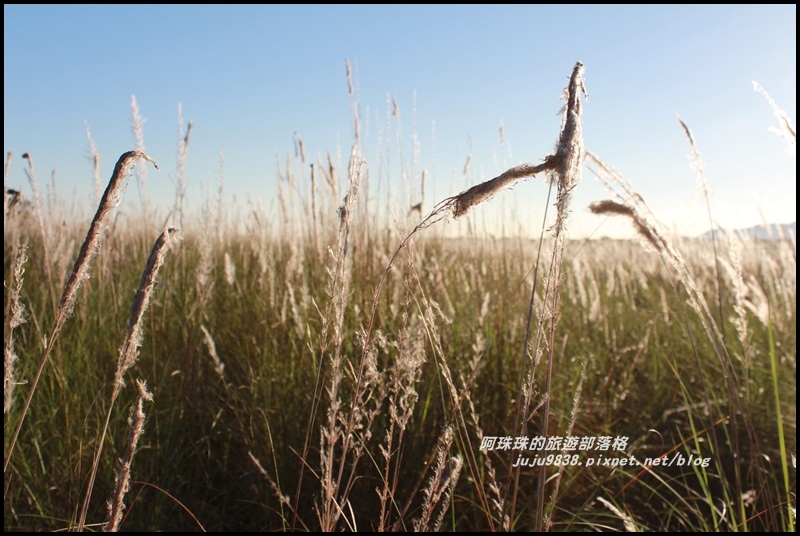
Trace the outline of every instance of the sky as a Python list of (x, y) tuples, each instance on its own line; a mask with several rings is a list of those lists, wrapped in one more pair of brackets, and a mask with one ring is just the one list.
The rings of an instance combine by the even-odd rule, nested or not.
[[(309, 195), (309, 162), (326, 162), (329, 152), (339, 170), (345, 170), (355, 135), (354, 109), (358, 112), (362, 146), (369, 172), (368, 202), (398, 220), (406, 216), (404, 208), (422, 200), (425, 212), (441, 200), (524, 162), (537, 163), (552, 152), (559, 133), (563, 90), (577, 60), (585, 64), (584, 144), (632, 183), (662, 224), (680, 234), (697, 235), (709, 230), (709, 216), (690, 161), (690, 147), (677, 116), (690, 127), (702, 159), (714, 225), (733, 228), (796, 221), (796, 157), (773, 128), (780, 126), (765, 97), (753, 89), (756, 80), (796, 124), (796, 5), (709, 6), (445, 5), (388, 6), (374, 5), (63, 5), (33, 6), (5, 4), (4, 9), (4, 149), (13, 154), (5, 186), (31, 194), (23, 153), (31, 154), (40, 187), (52, 181), (62, 201), (93, 211), (95, 192), (87, 128), (101, 158), (100, 178), (107, 183), (118, 156), (137, 147), (132, 128), (132, 96), (143, 119), (144, 149), (160, 166), (148, 171), (144, 184), (132, 179), (124, 198), (129, 211), (146, 199), (149, 206), (171, 207), (176, 193), (179, 128), (193, 122), (184, 175), (189, 202), (198, 205), (207, 195), (216, 194), (222, 176), (225, 199), (234, 208), (257, 202), (275, 214), (279, 184), (289, 161), (300, 197)], [(474, 211), (488, 233), (538, 232), (548, 203), (546, 182), (539, 178), (521, 181)], [(571, 237), (631, 235), (630, 223), (590, 215), (587, 205), (609, 196), (587, 167), (573, 197)], [(308, 160), (304, 166), (294, 154), (300, 139)], [(354, 96), (349, 95), (345, 61), (350, 62)]]

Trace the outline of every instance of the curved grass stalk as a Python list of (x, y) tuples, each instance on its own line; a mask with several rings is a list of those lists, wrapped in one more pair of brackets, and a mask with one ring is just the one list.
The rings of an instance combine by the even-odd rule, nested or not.
[(129, 170), (135, 161), (141, 158), (151, 163), (157, 168), (155, 161), (143, 152), (130, 151), (123, 154), (117, 162), (110, 181), (104, 193), (96, 213), (91, 223), (85, 239), (64, 290), (56, 312), (54, 324), (49, 336), (46, 341), (40, 363), (33, 379), (20, 416), (9, 444), (4, 463), (4, 474), (8, 469), (11, 458), (43, 370), (66, 320), (70, 317), (73, 310), (77, 291), (83, 280), (88, 277), (89, 266), (99, 247), (104, 222), (109, 213), (118, 205), (126, 184)]

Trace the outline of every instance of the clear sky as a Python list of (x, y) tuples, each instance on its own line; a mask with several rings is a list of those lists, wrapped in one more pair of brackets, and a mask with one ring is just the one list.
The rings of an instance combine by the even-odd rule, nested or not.
[[(664, 224), (682, 233), (698, 234), (707, 230), (707, 217), (690, 164), (688, 143), (676, 119), (677, 114), (691, 127), (705, 166), (713, 216), (724, 227), (796, 221), (796, 157), (787, 152), (787, 143), (768, 128), (779, 125), (764, 97), (753, 89), (752, 80), (760, 83), (795, 124), (796, 118), (796, 5), (722, 6), (510, 6), (506, 5), (438, 6), (299, 5), (295, 6), (4, 5), (4, 149), (15, 153), (7, 186), (30, 192), (21, 155), (31, 153), (41, 186), (55, 173), (56, 189), (65, 200), (89, 207), (94, 197), (86, 124), (101, 156), (101, 179), (107, 181), (119, 154), (136, 147), (131, 128), (131, 96), (135, 96), (143, 118), (145, 150), (161, 167), (148, 172), (145, 196), (153, 203), (171, 204), (175, 194), (179, 104), (184, 121), (193, 120), (186, 173), (189, 198), (200, 199), (208, 189), (216, 192), (220, 153), (224, 152), (224, 188), (229, 201), (251, 199), (274, 207), (278, 167), (283, 170), (299, 135), (310, 161), (324, 160), (329, 151), (343, 170), (355, 135), (344, 62), (351, 62), (371, 183), (370, 196), (416, 200), (421, 172), (426, 170), (425, 207), (523, 162), (538, 162), (553, 149), (560, 123), (560, 97), (576, 60), (584, 63), (588, 98), (584, 108), (584, 145), (629, 179)], [(609, 197), (587, 171), (574, 196), (572, 235), (615, 235), (628, 231), (626, 222), (604, 222), (586, 211), (589, 202)], [(538, 229), (547, 191), (542, 179), (520, 183), (481, 210), (498, 209)], [(125, 203), (139, 200), (136, 183), (131, 181)], [(400, 113), (393, 117), (392, 97)]]

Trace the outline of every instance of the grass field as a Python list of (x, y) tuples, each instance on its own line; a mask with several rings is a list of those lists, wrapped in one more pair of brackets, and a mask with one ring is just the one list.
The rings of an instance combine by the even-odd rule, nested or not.
[[(327, 162), (315, 164), (308, 188), (282, 189), (278, 222), (258, 206), (232, 207), (211, 200), (194, 214), (176, 200), (178, 229), (152, 230), (164, 215), (142, 214), (130, 226), (116, 225), (113, 190), (150, 157), (136, 151), (122, 155), (96, 219), (64, 222), (65, 206), (5, 197), (4, 225), (5, 381), (4, 530), (249, 531), (316, 530), (793, 531), (795, 527), (796, 377), (796, 238), (777, 232), (770, 241), (728, 233), (712, 239), (682, 239), (663, 232), (632, 185), (584, 147), (581, 135), (582, 69), (577, 64), (566, 90), (565, 117), (555, 151), (441, 202), (403, 233), (384, 227), (358, 195), (369, 166), (355, 140), (346, 170)], [(448, 236), (439, 231), (441, 220), (465, 217), (514, 180), (549, 175), (554, 223), (539, 230), (540, 238)], [(571, 196), (587, 168), (617, 194), (591, 205), (597, 216), (629, 219), (639, 239), (571, 241), (567, 236)], [(31, 155), (25, 169), (36, 186)]]

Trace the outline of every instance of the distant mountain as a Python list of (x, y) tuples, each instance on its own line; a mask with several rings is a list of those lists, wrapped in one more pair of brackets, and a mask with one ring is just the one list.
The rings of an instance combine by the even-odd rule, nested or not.
[[(778, 224), (765, 226), (759, 225), (744, 229), (731, 230), (738, 234), (750, 235), (754, 238), (764, 240), (772, 240), (780, 238), (781, 234), (785, 236), (796, 236), (796, 222), (785, 224)], [(708, 231), (698, 238), (709, 238), (712, 236), (711, 231)], [(715, 236), (719, 236), (720, 230), (715, 230)]]

